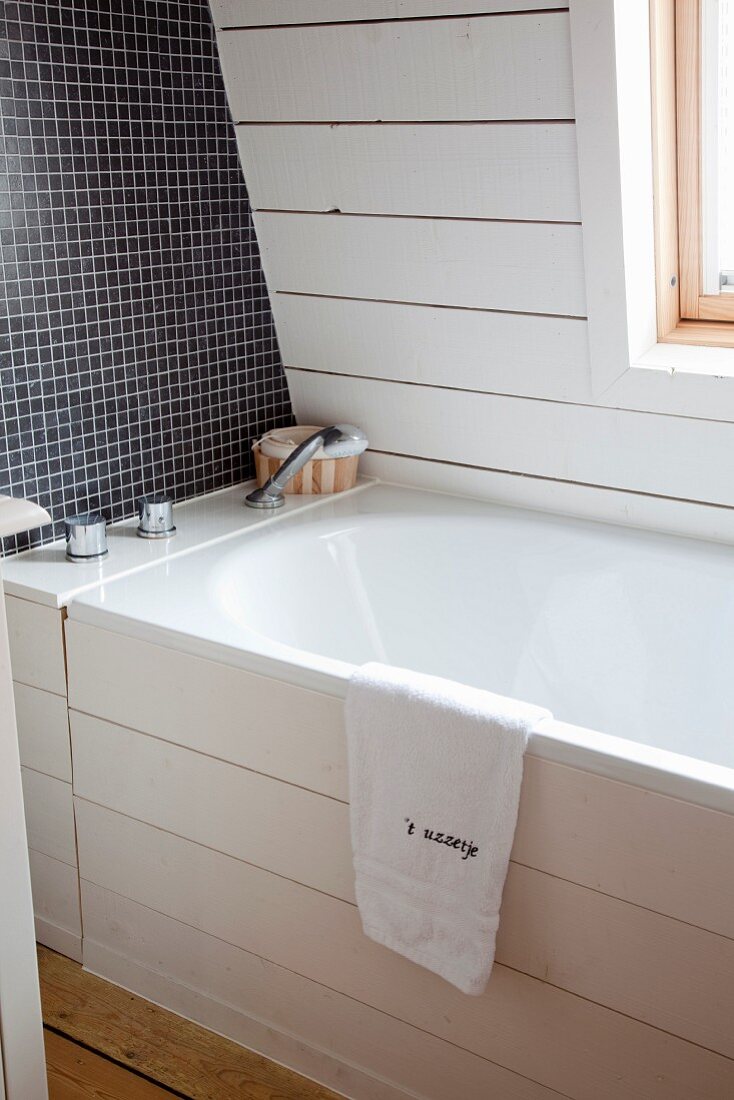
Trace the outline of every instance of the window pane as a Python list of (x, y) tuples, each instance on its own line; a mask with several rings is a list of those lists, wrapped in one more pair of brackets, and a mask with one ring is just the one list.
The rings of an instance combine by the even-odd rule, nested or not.
[(719, 0), (718, 5), (718, 162), (718, 215), (719, 269), (734, 271), (734, 0)]
[(705, 294), (734, 293), (734, 0), (701, 0), (701, 169), (702, 261), (703, 290)]

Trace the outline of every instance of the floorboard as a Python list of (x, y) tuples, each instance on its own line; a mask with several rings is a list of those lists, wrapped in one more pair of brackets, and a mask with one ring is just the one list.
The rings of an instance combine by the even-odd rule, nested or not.
[[(69, 1100), (88, 1096), (108, 1100), (170, 1096), (169, 1092), (144, 1092), (145, 1087), (156, 1089), (155, 1083), (190, 1100), (340, 1100), (337, 1094), (296, 1073), (91, 974), (85, 973), (80, 965), (44, 947), (39, 947), (38, 956), (44, 1023), (59, 1034), (48, 1042), (55, 1050), (65, 1037), (83, 1045), (78, 1056), (91, 1067), (95, 1052), (114, 1061), (105, 1063), (125, 1074), (125, 1067), (144, 1077), (129, 1074), (131, 1092), (115, 1092), (108, 1086), (96, 1092), (68, 1091), (75, 1084), (68, 1064), (54, 1069), (53, 1088), (68, 1090), (54, 1093), (51, 1100)], [(82, 1065), (76, 1070), (82, 1082)]]
[(134, 1100), (171, 1100), (176, 1094), (154, 1084), (99, 1055), (89, 1051), (74, 1042), (46, 1029), (44, 1035), (50, 1100)]

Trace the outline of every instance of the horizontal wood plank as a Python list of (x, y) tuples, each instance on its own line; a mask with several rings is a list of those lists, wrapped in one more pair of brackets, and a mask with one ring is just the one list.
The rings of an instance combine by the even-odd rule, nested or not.
[[(176, 652), (69, 620), (66, 630), (70, 656), (70, 707), (209, 754), (345, 801), (347, 796), (347, 764), (342, 722), (344, 701)], [(177, 691), (168, 693), (165, 707), (151, 708), (148, 703), (149, 692), (159, 690), (161, 683), (177, 683)]]
[(734, 1015), (734, 941), (546, 874), (512, 863), (505, 887), (496, 956), (501, 963), (730, 1057), (734, 1059), (734, 1035), (730, 1026)]
[(339, 374), (346, 374), (454, 388), (587, 403), (591, 400), (586, 325), (584, 320), (351, 299), (285, 294), (275, 294), (272, 303), (282, 357), (287, 366)]
[(430, 17), (438, 17), (511, 11), (529, 11), (557, 6), (546, 0), (355, 0), (349, 0), (348, 7), (343, 0), (210, 0), (215, 27), (271, 26), (275, 25)]
[[(514, 863), (505, 888), (497, 961), (733, 1057), (734, 1041), (728, 1022), (734, 1018), (734, 940), (724, 938)], [(355, 902), (347, 805), (93, 718), (72, 714), (76, 795), (347, 901)], [(672, 958), (682, 961), (673, 969)]]
[(42, 853), (74, 867), (77, 861), (71, 784), (24, 767), (21, 769), (27, 834), (29, 846)]
[(586, 313), (581, 231), (579, 225), (413, 218), (388, 218), (350, 215), (261, 212), (254, 215), (263, 262), (271, 292), (285, 291), (514, 311), (582, 316)]
[(610, 408), (580, 406), (514, 397), (466, 393), (405, 384), (290, 370), (286, 372), (297, 417), (302, 423), (329, 423), (347, 419), (362, 426), (375, 450), (512, 472), (734, 506), (734, 489), (725, 460), (734, 446), (734, 424), (652, 414), (643, 415)]
[(417, 21), (410, 24), (410, 35), (399, 22), (282, 28), (275, 32), (248, 30), (218, 31), (219, 53), (232, 116), (236, 122), (438, 121), (468, 120), (571, 119), (574, 113), (568, 16), (566, 11), (534, 14), (480, 16), (465, 18)]
[(734, 939), (734, 877), (729, 871), (734, 843), (734, 815), (707, 809), (598, 776), (588, 776), (580, 770), (526, 756), (522, 796), (512, 856), (519, 862)]
[(16, 682), (14, 686), (14, 694), (21, 764), (70, 783), (72, 778), (71, 759), (66, 699), (62, 696)]
[(575, 129), (571, 124), (468, 124), (382, 125), (237, 126), (236, 135), (252, 208), (469, 218), (580, 221)]
[(461, 1083), (461, 1100), (487, 1100), (488, 1096), (511, 1100), (557, 1100), (557, 1093), (353, 999), (188, 926), (89, 883), (82, 884), (87, 921), (86, 964), (91, 969), (233, 1039), (330, 1084), (358, 1100), (401, 1100), (407, 1094), (433, 1100), (447, 1100)]
[[(356, 907), (83, 801), (78, 800), (80, 859), (84, 878), (357, 999), (578, 1100), (593, 1095), (596, 1100), (629, 1100), (631, 1096), (688, 1100), (724, 1100), (734, 1087), (734, 1062), (498, 964), (484, 996), (469, 999), (432, 974), (371, 942), (362, 933)], [(528, 1044), (529, 1034), (544, 1040)]]
[(12, 596), (5, 596), (13, 677), (15, 681), (65, 696), (66, 692), (66, 682), (63, 637), (63, 611)]
[[(81, 923), (78, 873), (77, 868), (29, 848), (29, 856), (34, 912), (36, 920), (68, 934), (79, 949), (81, 942)], [(55, 944), (48, 944), (52, 948), (57, 949)]]
[(347, 804), (157, 739), (71, 711), (75, 769), (75, 794), (149, 823), (329, 893), (355, 900)]

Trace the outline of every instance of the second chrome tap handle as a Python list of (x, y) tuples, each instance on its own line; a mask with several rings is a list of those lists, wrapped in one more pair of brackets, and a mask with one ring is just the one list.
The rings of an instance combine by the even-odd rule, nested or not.
[(139, 525), (136, 533), (141, 537), (151, 539), (170, 538), (177, 532), (173, 522), (173, 500), (171, 496), (161, 493), (140, 497), (138, 503)]

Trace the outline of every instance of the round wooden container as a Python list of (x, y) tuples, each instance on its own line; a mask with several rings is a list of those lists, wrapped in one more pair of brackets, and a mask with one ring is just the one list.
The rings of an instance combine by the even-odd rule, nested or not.
[[(351, 488), (356, 484), (359, 455), (335, 458), (313, 459), (285, 487), (284, 493), (304, 495), (337, 493)], [(256, 467), (256, 476), (258, 487), (262, 487), (269, 477), (273, 476), (282, 464), (283, 459), (262, 455), (259, 442), (252, 446)]]

